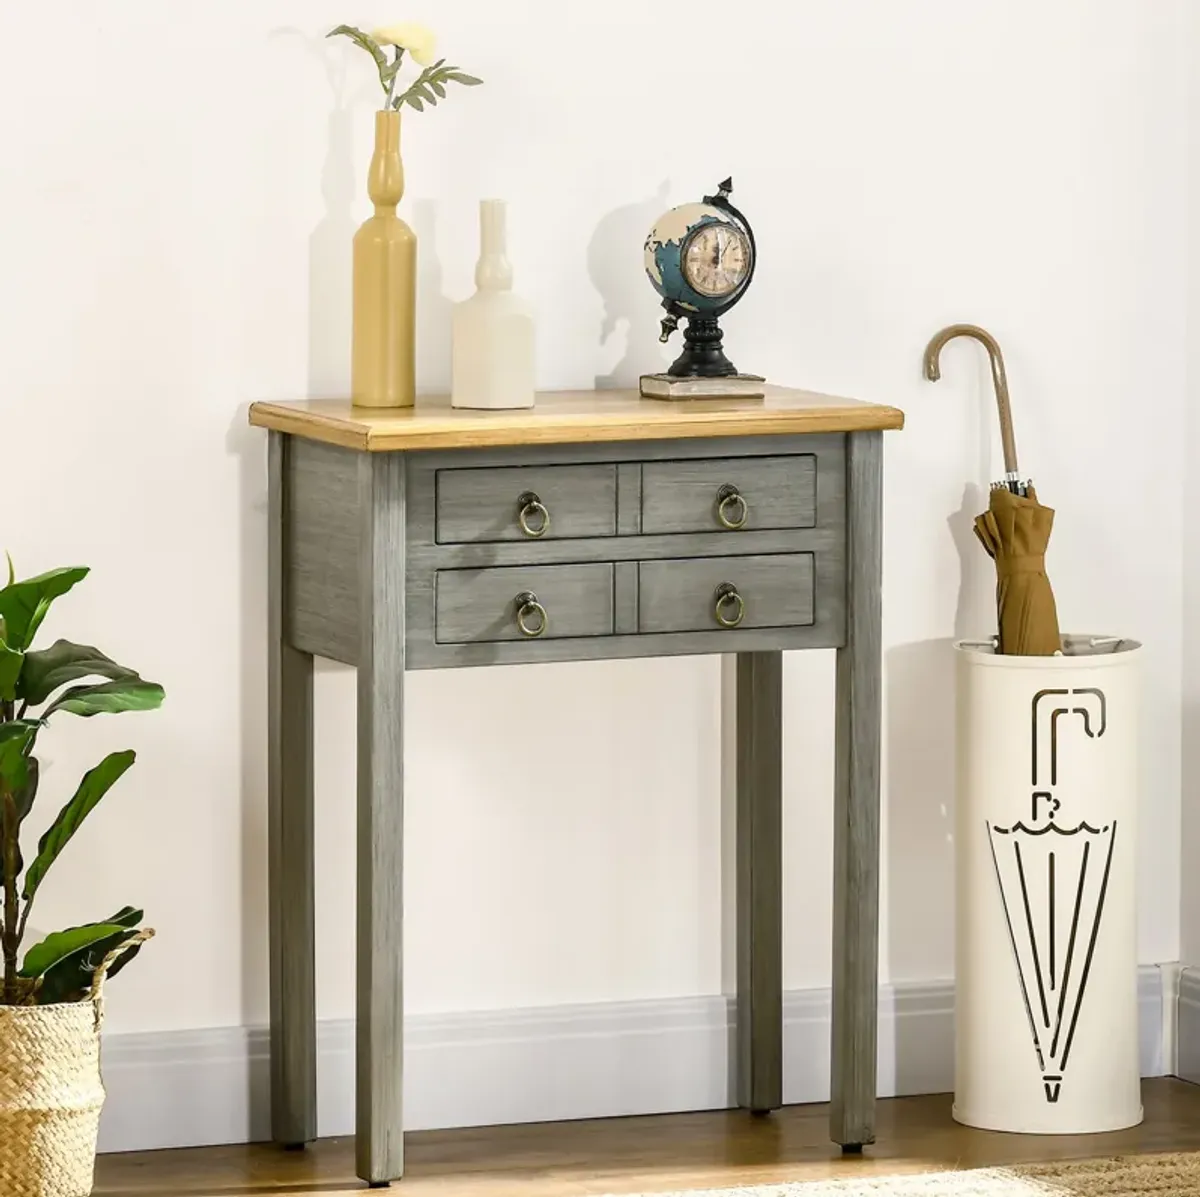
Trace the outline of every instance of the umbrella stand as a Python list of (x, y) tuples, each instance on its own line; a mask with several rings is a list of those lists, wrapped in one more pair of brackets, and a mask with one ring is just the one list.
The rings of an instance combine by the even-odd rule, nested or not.
[(975, 520), (976, 535), (996, 564), (999, 635), (993, 644), (958, 644), (956, 700), (956, 1028), (954, 1117), (961, 1123), (990, 1130), (1042, 1134), (1091, 1133), (1129, 1127), (1141, 1121), (1138, 1019), (1136, 865), (1140, 646), (1131, 641), (1092, 637), (1062, 639), (1044, 561), (1054, 516), (1020, 474), (1003, 356), (994, 337), (977, 326), (956, 324), (936, 334), (923, 359), (927, 379), (940, 378), (940, 352), (953, 337), (968, 336), (985, 345), (990, 357), (1004, 449), (1005, 478), (992, 486), (988, 509)]
[(1013, 494), (1024, 495), (1028, 484), (1020, 479), (1008, 384), (1002, 350), (993, 336), (978, 326), (967, 324), (956, 324), (943, 329), (930, 342), (925, 353), (924, 366), (926, 379), (936, 382), (941, 379), (940, 358), (942, 350), (949, 341), (961, 336), (974, 338), (984, 345), (989, 354), (999, 416), (1006, 474), (1004, 484)]

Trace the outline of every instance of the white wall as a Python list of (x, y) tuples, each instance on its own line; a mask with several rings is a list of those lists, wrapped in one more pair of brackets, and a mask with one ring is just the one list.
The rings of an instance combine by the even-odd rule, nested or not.
[[(471, 289), (477, 198), (509, 196), (518, 284), (541, 310), (539, 372), (545, 388), (628, 382), (658, 361), (654, 299), (639, 270), (641, 239), (656, 214), (732, 175), (763, 246), (759, 282), (727, 326), (734, 359), (779, 381), (902, 405), (910, 424), (887, 441), (885, 974), (896, 980), (948, 977), (952, 969), (950, 637), (989, 630), (989, 567), (967, 530), (999, 463), (986, 368), (973, 347), (952, 348), (938, 388), (918, 377), (926, 337), (952, 319), (984, 322), (1007, 347), (1022, 458), (1060, 513), (1051, 563), (1066, 626), (1144, 637), (1149, 647), (1140, 957), (1150, 963), (1179, 955), (1179, 823), (1186, 258), (1184, 0), (909, 0), (653, 4), (454, 1), (428, 8), (450, 55), (488, 83), (406, 123), (407, 213), (421, 236), (421, 385), (446, 385), (449, 304)], [(107, 747), (138, 746), (142, 759), (66, 857), (34, 920), (44, 929), (143, 902), (162, 937), (114, 987), (110, 1026), (119, 1032), (259, 1023), (265, 1018), (265, 440), (244, 426), (249, 401), (344, 392), (347, 378), (348, 240), (361, 217), (374, 96), (368, 62), (319, 36), (335, 23), (410, 16), (373, 0), (356, 10), (325, 0), (165, 5), (157, 0), (67, 0), (53, 13), (13, 8), (0, 54), (0, 403), (4, 418), (1, 537), (25, 572), (82, 560), (95, 576), (57, 610), (47, 630), (100, 645), (168, 686), (162, 714), (56, 727), (44, 792), (62, 792)], [(702, 659), (412, 675), (409, 688), (408, 1003), (425, 1012), (718, 992), (720, 988), (719, 662)], [(828, 982), (831, 660), (821, 655), (787, 662), (787, 984)], [(321, 1014), (351, 1014), (352, 675), (330, 667), (319, 676)]]

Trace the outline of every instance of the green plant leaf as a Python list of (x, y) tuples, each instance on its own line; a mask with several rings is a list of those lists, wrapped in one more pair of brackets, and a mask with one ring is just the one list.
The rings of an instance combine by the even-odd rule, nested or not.
[(410, 90), (401, 99), (406, 102), (418, 112), (422, 112), (425, 107), (420, 97), (414, 92)]
[(15, 567), (10, 553), (7, 550), (5, 554), (8, 567), (8, 586), (12, 586), (15, 582)]
[(379, 73), (381, 84), (386, 92), (390, 89), (391, 78), (395, 75), (395, 70), (388, 74), (392, 64), (388, 63), (384, 50), (373, 38), (358, 28), (348, 25), (341, 25), (326, 34), (328, 38), (343, 36), (348, 38), (371, 55), (375, 62)]
[(380, 79), (390, 86), (391, 82), (397, 75), (401, 69), (404, 63), (404, 52), (401, 48), (397, 47), (397, 54), (393, 61), (385, 66), (382, 70)]
[(0, 591), (0, 617), (4, 622), (4, 639), (11, 650), (22, 651), (28, 648), (52, 602), (66, 593), (90, 572), (87, 567), (71, 567), (52, 571), (18, 582), (13, 582)]
[(101, 714), (154, 710), (162, 705), (164, 694), (162, 686), (135, 676), (93, 685), (75, 687), (65, 692), (44, 710), (43, 719), (49, 718), (54, 712), (63, 711), (85, 717)]
[(445, 98), (446, 94), (446, 90), (442, 84), (435, 79), (431, 78), (428, 85), (435, 91), (438, 97)]
[(51, 969), (74, 955), (81, 953), (115, 935), (128, 935), (128, 929), (120, 924), (104, 922), (71, 928), (47, 936), (44, 940), (30, 948), (19, 971), (19, 975), (26, 978), (41, 978)]
[(465, 86), (481, 86), (484, 81), (476, 77), (454, 69), (445, 73), (444, 78), (461, 84)]
[(20, 793), (28, 783), (29, 765), (28, 753), (31, 748), (39, 726), (38, 722), (27, 720), (15, 720), (0, 725), (0, 787), (15, 794)]
[(84, 775), (74, 796), (62, 809), (52, 825), (39, 842), (39, 853), (25, 874), (23, 895), (26, 900), (32, 899), (48, 871), (90, 813), (113, 785), (134, 764), (135, 754), (132, 750), (110, 754), (98, 765)]
[(25, 657), (21, 652), (11, 648), (0, 638), (0, 701), (12, 702), (16, 696), (18, 681)]
[(26, 760), (26, 784), (15, 792), (16, 806), (18, 819), (23, 821), (29, 814), (36, 798), (40, 775), (40, 767), (38, 759), (27, 755)]
[[(25, 786), (15, 793), (15, 810), (18, 829), (31, 810), (37, 791), (39, 776), (39, 761), (30, 756), (27, 760), (27, 776)], [(24, 867), (23, 856), (21, 852), (19, 837), (14, 844), (15, 852), (13, 872), (15, 877), (20, 877)], [(0, 885), (4, 884), (7, 872), (5, 854), (0, 846)], [(0, 815), (0, 825), (4, 821)]]
[[(65, 956), (45, 970), (38, 996), (39, 1004), (46, 1005), (83, 1000), (90, 992), (95, 972), (107, 955), (118, 947), (137, 929), (145, 913), (132, 907), (126, 907), (102, 923), (90, 925), (94, 927), (114, 926), (122, 928), (109, 935), (91, 942), (81, 949)], [(137, 955), (142, 945), (138, 944), (129, 949), (109, 969), (108, 976), (110, 980)], [(71, 928), (71, 933), (84, 928)]]
[(35, 706), (45, 702), (53, 692), (62, 686), (85, 677), (102, 677), (112, 680), (138, 679), (138, 673), (113, 661), (94, 647), (59, 640), (48, 649), (30, 651), (25, 656), (16, 696)]
[[(37, 784), (38, 768), (36, 759), (27, 756), (38, 726), (23, 720), (0, 724), (0, 830), (4, 830), (5, 815), (9, 800), (5, 795), (12, 794), (16, 816), (17, 832), (32, 803)], [(16, 850), (12, 863), (13, 877), (19, 877), (24, 867), (18, 839), (14, 836), (11, 842)], [(4, 843), (0, 841), (0, 885), (5, 882), (8, 870), (7, 859)]]

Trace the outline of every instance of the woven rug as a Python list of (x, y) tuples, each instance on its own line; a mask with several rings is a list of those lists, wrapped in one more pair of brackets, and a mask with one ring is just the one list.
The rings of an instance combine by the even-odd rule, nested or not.
[(643, 1197), (1078, 1197), (1200, 1197), (1200, 1154), (1142, 1156), (1013, 1168), (960, 1171), (783, 1184), (727, 1189), (690, 1190), (669, 1194), (647, 1194)]

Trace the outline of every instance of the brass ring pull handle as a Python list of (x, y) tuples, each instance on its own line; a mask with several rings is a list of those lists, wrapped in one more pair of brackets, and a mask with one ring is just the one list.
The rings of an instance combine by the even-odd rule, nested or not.
[(717, 496), (717, 517), (722, 526), (729, 530), (739, 530), (745, 527), (749, 514), (747, 501), (735, 485), (725, 484), (719, 490)]
[(515, 603), (517, 609), (516, 618), (520, 632), (527, 638), (539, 638), (547, 632), (548, 622), (547, 612), (533, 592), (524, 592), (516, 596)]
[(547, 507), (542, 503), (538, 495), (532, 492), (524, 492), (517, 500), (519, 511), (518, 518), (521, 529), (528, 537), (539, 538), (547, 533), (551, 525), (551, 517)]
[(716, 589), (714, 612), (717, 623), (726, 628), (736, 628), (742, 623), (745, 615), (745, 601), (733, 583), (725, 582)]

